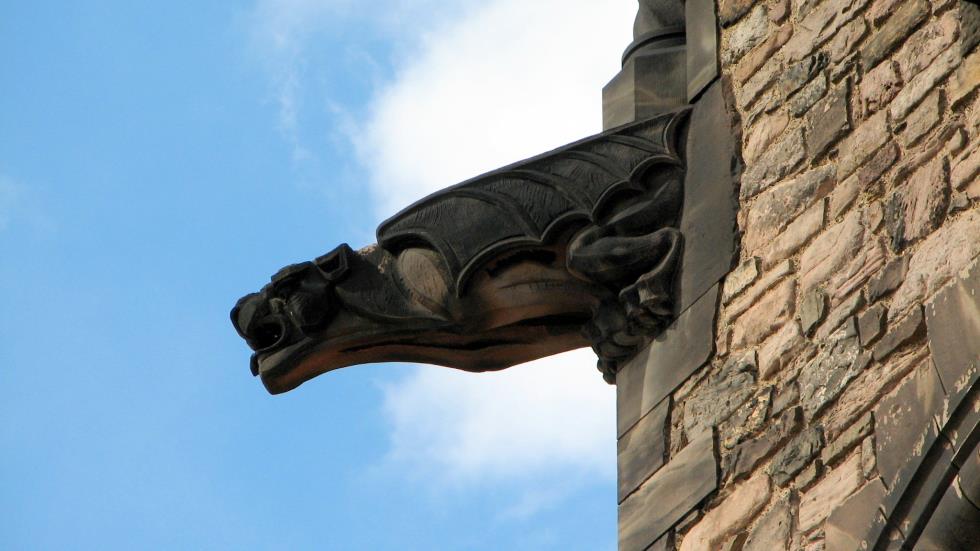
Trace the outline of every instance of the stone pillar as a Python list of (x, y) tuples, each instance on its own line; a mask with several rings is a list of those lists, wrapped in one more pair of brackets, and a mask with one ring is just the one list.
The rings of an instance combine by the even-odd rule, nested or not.
[(634, 26), (634, 39), (623, 55), (621, 72), (603, 89), (603, 128), (608, 129), (672, 110), (687, 104), (687, 76), (685, 38), (685, 9), (683, 0), (641, 0)]

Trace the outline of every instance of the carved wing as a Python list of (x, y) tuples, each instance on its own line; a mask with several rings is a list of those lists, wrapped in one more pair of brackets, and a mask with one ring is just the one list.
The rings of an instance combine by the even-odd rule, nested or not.
[(574, 224), (594, 223), (604, 204), (621, 191), (642, 188), (639, 175), (654, 163), (681, 164), (674, 135), (689, 111), (683, 110), (619, 128), (475, 178), (431, 195), (415, 203), (381, 224), (377, 231), (378, 243), (393, 254), (415, 245), (433, 249), (443, 257), (458, 294), (462, 293), (468, 279), (487, 260), (513, 250), (548, 245), (557, 236)]

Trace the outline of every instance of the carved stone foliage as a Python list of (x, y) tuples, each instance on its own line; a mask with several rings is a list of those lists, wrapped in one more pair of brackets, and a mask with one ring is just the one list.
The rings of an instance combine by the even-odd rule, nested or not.
[(349, 365), (391, 361), (426, 362), (477, 372), (497, 369), (590, 344), (599, 356), (599, 368), (611, 383), (620, 364), (669, 323), (674, 313), (673, 286), (684, 242), (679, 229), (685, 181), (685, 145), (688, 110), (684, 109), (610, 131), (456, 185), (419, 201), (380, 225), (377, 244), (355, 252), (345, 244), (318, 259), (284, 268), (261, 291), (242, 298), (230, 313), (236, 329), (254, 351), (251, 369), (273, 393), (284, 392), (321, 373)]

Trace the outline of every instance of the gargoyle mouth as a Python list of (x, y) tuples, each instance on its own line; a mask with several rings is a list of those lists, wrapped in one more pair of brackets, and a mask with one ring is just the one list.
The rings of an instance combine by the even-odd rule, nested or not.
[(587, 316), (571, 314), (566, 316), (550, 316), (528, 320), (480, 333), (461, 335), (445, 327), (422, 331), (417, 326), (399, 333), (322, 340), (306, 338), (284, 347), (255, 352), (251, 359), (252, 373), (260, 377), (268, 392), (275, 394), (286, 392), (323, 373), (348, 366), (371, 363), (402, 362), (435, 364), (475, 372), (494, 371), (545, 356), (589, 345), (580, 331)]

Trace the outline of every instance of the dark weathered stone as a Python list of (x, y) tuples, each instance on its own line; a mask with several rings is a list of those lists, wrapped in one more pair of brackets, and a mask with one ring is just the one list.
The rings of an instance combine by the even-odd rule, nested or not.
[(748, 539), (741, 551), (787, 551), (789, 547), (789, 540), (792, 524), (792, 512), (787, 501), (781, 500), (768, 512), (762, 517), (750, 533)]
[(799, 401), (800, 396), (799, 385), (795, 382), (791, 382), (778, 392), (773, 402), (772, 409), (772, 415), (774, 416), (778, 415)]
[(816, 328), (826, 317), (828, 309), (828, 298), (825, 292), (821, 289), (817, 288), (810, 291), (804, 297), (800, 307), (800, 316), (801, 328), (804, 334), (811, 337)]
[(684, 252), (680, 267), (680, 274), (674, 289), (676, 314), (680, 314), (731, 271), (736, 260), (737, 232), (736, 216), (738, 201), (737, 183), (741, 171), (734, 141), (734, 124), (729, 115), (721, 83), (716, 82), (704, 93), (691, 114), (688, 143), (697, 147), (687, 151), (687, 158), (715, 159), (714, 162), (691, 163), (685, 176), (684, 201), (680, 230), (684, 238)]
[(980, 507), (980, 446), (967, 456), (960, 470), (957, 483), (960, 489), (967, 498), (975, 505)]
[(900, 43), (902, 39), (909, 35), (915, 27), (927, 17), (930, 11), (930, 6), (928, 0), (911, 0), (902, 3), (897, 11), (887, 20), (883, 26), (873, 33), (871, 38), (865, 43), (860, 52), (863, 71), (867, 72), (881, 61)]
[(772, 400), (772, 387), (765, 387), (739, 408), (719, 428), (721, 446), (727, 449), (732, 449), (752, 434), (761, 429), (766, 424)]
[(849, 382), (855, 378), (863, 369), (866, 363), (862, 357), (857, 337), (838, 332), (833, 335), (830, 341), (822, 346), (817, 356), (803, 367), (798, 378), (801, 391), (801, 403), (809, 419), (813, 418), (842, 393)]
[(832, 91), (827, 97), (815, 106), (808, 116), (808, 132), (806, 140), (808, 158), (816, 159), (822, 155), (841, 137), (850, 130), (849, 111), (849, 82), (845, 82)]
[(918, 539), (916, 548), (945, 551), (980, 549), (980, 507), (973, 503), (960, 493), (955, 486), (950, 486), (947, 490), (932, 513), (927, 525)]
[(934, 417), (941, 410), (944, 394), (940, 381), (929, 365), (920, 369), (898, 389), (879, 403), (874, 412), (878, 469), (886, 484), (890, 487), (900, 471), (909, 464), (910, 454), (914, 455), (916, 449), (923, 453), (938, 435)]
[(787, 411), (773, 422), (763, 435), (756, 439), (744, 442), (736, 447), (728, 458), (726, 466), (726, 475), (733, 480), (738, 480), (747, 476), (768, 456), (799, 429), (803, 422), (803, 413), (801, 408), (797, 407)]
[(784, 485), (793, 480), (794, 476), (805, 468), (814, 458), (818, 456), (823, 445), (823, 430), (819, 427), (812, 427), (795, 438), (773, 457), (769, 470), (775, 483), (779, 485)]
[(854, 494), (830, 515), (825, 526), (827, 551), (854, 551), (860, 549), (868, 549), (867, 535), (868, 528), (880, 514), (878, 507), (885, 495), (886, 489), (880, 478), (876, 478), (868, 483), (860, 490)]
[(828, 80), (825, 74), (819, 74), (794, 95), (787, 102), (787, 107), (790, 113), (795, 117), (801, 116), (811, 109), (827, 92), (828, 88)]
[(714, 437), (709, 431), (693, 441), (619, 506), (619, 548), (624, 551), (641, 551), (657, 540), (718, 487), (718, 469), (714, 446)]
[(950, 410), (955, 409), (967, 392), (980, 377), (980, 260), (966, 270), (926, 305), (926, 315), (929, 345), (937, 370), (945, 388), (950, 395)]
[(860, 340), (862, 346), (867, 347), (875, 343), (884, 333), (886, 328), (887, 309), (884, 305), (878, 304), (869, 309), (858, 318), (858, 324)]
[(653, 544), (644, 551), (674, 551), (675, 547), (673, 530), (662, 536)]
[(721, 369), (709, 376), (696, 393), (688, 398), (684, 405), (684, 419), (685, 431), (689, 434), (700, 432), (711, 427), (715, 427), (731, 415), (755, 393), (755, 381), (758, 370), (755, 353), (729, 358)]
[(921, 307), (915, 307), (909, 315), (897, 323), (893, 324), (891, 328), (873, 349), (873, 356), (876, 361), (881, 361), (895, 350), (911, 340), (917, 335), (924, 326), (924, 319)]
[(645, 480), (665, 463), (668, 415), (670, 410), (670, 399), (665, 399), (618, 440), (618, 501), (621, 502)]
[(625, 62), (622, 69), (603, 89), (603, 129), (608, 130), (678, 108), (687, 102), (686, 58), (683, 34), (664, 35), (657, 43), (634, 53)]
[(716, 12), (714, 0), (686, 0), (685, 5), (686, 12), (687, 80), (687, 89), (688, 101), (692, 100), (709, 84), (716, 79), (719, 73), (718, 64), (718, 19)]
[[(734, 184), (731, 171), (733, 154), (732, 134), (717, 131), (718, 118), (727, 116), (719, 92), (698, 103), (690, 133), (682, 132), (690, 113), (686, 109), (655, 117), (489, 173), (424, 198), (379, 226), (378, 245), (355, 252), (345, 245), (320, 258), (282, 269), (262, 291), (243, 298), (232, 312), (232, 323), (254, 350), (253, 369), (272, 393), (286, 392), (317, 375), (343, 366), (385, 361), (410, 361), (440, 364), (476, 372), (496, 370), (591, 343), (600, 359), (600, 370), (611, 383), (619, 366), (681, 311), (676, 298), (683, 292), (684, 307), (727, 273), (732, 257), (719, 248), (726, 234), (734, 249)], [(698, 158), (714, 151), (725, 156), (720, 163), (693, 163), (701, 167), (685, 183), (683, 135), (702, 135)], [(678, 227), (682, 216), (698, 222), (684, 260), (693, 272), (676, 278), (683, 244)], [(694, 211), (682, 212), (682, 198), (691, 193)], [(727, 226), (711, 219), (723, 219), (726, 206), (730, 217)], [(728, 199), (718, 192), (719, 187), (728, 190)], [(675, 292), (675, 279), (684, 286)]]
[(908, 257), (903, 256), (892, 260), (886, 266), (879, 274), (870, 280), (867, 286), (867, 298), (869, 302), (873, 303), (899, 288), (902, 284), (908, 271), (909, 261)]
[(860, 188), (864, 189), (873, 184), (878, 183), (882, 175), (897, 161), (899, 153), (899, 147), (894, 143), (889, 143), (884, 146), (864, 165), (857, 172)]
[(746, 171), (742, 180), (742, 198), (749, 198), (764, 190), (785, 176), (804, 159), (806, 151), (802, 128), (790, 130), (784, 133), (782, 138), (776, 142), (752, 165)]
[(828, 65), (829, 58), (826, 53), (819, 52), (789, 66), (782, 74), (780, 78), (780, 87), (784, 95), (788, 96), (798, 90), (808, 82), (821, 70)]
[(617, 375), (617, 415), (618, 433), (621, 435), (708, 361), (712, 355), (714, 343), (711, 337), (713, 331), (720, 291), (717, 286), (690, 308), (670, 327), (623, 367)]

